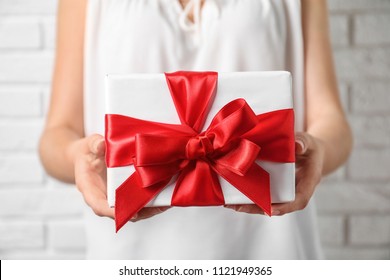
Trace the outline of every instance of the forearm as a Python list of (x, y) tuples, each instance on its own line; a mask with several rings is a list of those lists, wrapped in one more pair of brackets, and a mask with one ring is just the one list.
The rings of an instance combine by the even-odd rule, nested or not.
[(324, 158), (322, 172), (323, 175), (327, 175), (342, 165), (347, 160), (352, 148), (352, 134), (349, 126), (344, 116), (338, 111), (329, 111), (316, 118), (316, 121), (310, 124), (307, 128), (307, 132), (320, 141), (324, 149)]
[(74, 183), (74, 150), (80, 141), (81, 137), (80, 135), (70, 128), (61, 126), (48, 128), (44, 132), (41, 137), (39, 148), (40, 157), (44, 167), (48, 174), (62, 181), (69, 183)]

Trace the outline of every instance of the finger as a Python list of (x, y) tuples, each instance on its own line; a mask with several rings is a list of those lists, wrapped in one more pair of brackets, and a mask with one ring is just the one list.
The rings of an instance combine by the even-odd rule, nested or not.
[(114, 210), (108, 206), (107, 197), (105, 193), (101, 187), (99, 187), (97, 183), (93, 183), (94, 180), (91, 180), (87, 178), (81, 178), (83, 179), (76, 183), (83, 195), (85, 201), (89, 207), (93, 210), (96, 215), (101, 216), (105, 216), (109, 217), (114, 218)]
[(104, 217), (109, 217), (114, 219), (115, 214), (114, 213), (114, 209), (109, 207), (107, 201), (107, 200), (104, 196), (100, 195), (98, 196), (91, 193), (87, 193), (84, 198), (86, 202), (94, 212), (97, 216)]
[(106, 140), (102, 139), (101, 140), (100, 139), (96, 145), (95, 156), (96, 154), (96, 156), (101, 158), (105, 156), (106, 147), (105, 145), (105, 141)]
[(309, 134), (302, 132), (297, 132), (295, 135), (295, 151), (297, 155), (301, 155), (305, 154), (310, 146), (311, 146), (312, 142), (311, 136)]
[(107, 203), (107, 200), (105, 199), (100, 199), (96, 201), (95, 202), (92, 208), (95, 214), (100, 217), (108, 217), (114, 219), (115, 219), (115, 212), (114, 208), (110, 208)]
[(261, 208), (256, 205), (248, 204), (244, 204), (246, 205), (226, 205), (223, 207), (230, 209), (240, 212), (251, 214), (264, 214), (264, 212)]
[(130, 221), (135, 222), (149, 218), (151, 218), (151, 217), (164, 212), (170, 208), (171, 207), (148, 207), (140, 210)]
[(300, 155), (304, 154), (305, 150), (305, 148), (304, 144), (301, 140), (295, 139), (295, 151), (296, 155)]
[(285, 203), (277, 203), (272, 205), (271, 211), (271, 215), (274, 216), (280, 216), (303, 209), (305, 207), (303, 206), (305, 202), (303, 198), (303, 194), (296, 194), (295, 199), (294, 201)]
[(89, 149), (92, 153), (98, 157), (100, 157), (104, 156), (105, 152), (105, 144), (104, 137), (98, 134), (94, 134), (89, 137), (88, 146), (89, 144)]
[(295, 200), (291, 202), (274, 204), (272, 206), (271, 215), (274, 216), (281, 216), (286, 214), (289, 213), (301, 210), (305, 208), (309, 202), (311, 195), (306, 193), (300, 192), (302, 193), (296, 193)]
[(105, 179), (101, 182), (105, 188), (106, 182), (106, 176), (107, 170), (106, 163), (104, 157), (97, 157), (93, 154), (91, 153), (85, 156), (85, 162), (80, 163), (80, 167), (82, 164), (86, 172), (90, 172), (90, 174), (79, 174), (82, 176), (86, 175), (84, 176), (90, 175), (90, 177)]
[[(106, 179), (106, 168), (105, 161), (101, 158), (97, 158), (92, 154), (88, 154), (85, 158), (77, 162), (77, 168), (75, 176), (76, 177), (76, 181), (81, 183), (84, 182), (82, 186), (86, 185), (88, 186), (92, 186), (95, 188), (99, 188), (105, 196), (107, 192)], [(85, 191), (80, 189), (83, 193)]]
[[(309, 168), (312, 170), (306, 170), (305, 174), (299, 176), (298, 182), (296, 186), (296, 191), (295, 200), (291, 202), (286, 203), (274, 204), (272, 206), (272, 210), (271, 214), (274, 216), (278, 215), (282, 215), (296, 211), (301, 210), (305, 208), (309, 202), (314, 192), (315, 187), (317, 186), (321, 178), (320, 174), (316, 173), (315, 168)], [(306, 175), (310, 173), (310, 176)]]
[(130, 221), (135, 222), (146, 219), (150, 218), (158, 214), (160, 214), (171, 208), (172, 207), (166, 206), (168, 207), (147, 207), (140, 210)]
[(237, 210), (239, 206), (240, 205), (225, 205), (222, 207), (230, 209), (237, 211)]

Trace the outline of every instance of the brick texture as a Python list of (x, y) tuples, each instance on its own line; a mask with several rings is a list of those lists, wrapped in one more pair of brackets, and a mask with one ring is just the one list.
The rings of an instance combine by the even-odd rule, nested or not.
[(381, 115), (369, 116), (356, 115), (350, 118), (350, 122), (354, 133), (355, 143), (355, 147), (360, 148), (373, 149), (388, 148), (390, 147), (390, 117)]
[(349, 19), (347, 15), (332, 15), (330, 18), (330, 31), (331, 39), (333, 46), (346, 46), (349, 42)]
[(370, 182), (375, 181), (390, 181), (390, 174), (389, 170), (390, 162), (390, 149), (360, 149), (352, 155), (348, 166), (349, 170), (350, 178), (354, 180), (365, 180)]
[(49, 245), (55, 249), (60, 250), (81, 250), (85, 249), (85, 234), (84, 230), (83, 225), (80, 221), (75, 221), (71, 220), (69, 221), (59, 221), (51, 222), (48, 226), (48, 237)]
[(40, 117), (42, 113), (42, 95), (39, 87), (33, 86), (10, 86), (4, 87), (0, 87), (0, 117), (18, 117), (25, 118), (36, 117)]
[(28, 153), (24, 153), (20, 154), (15, 154), (4, 156), (0, 156), (0, 184), (24, 183), (43, 183), (44, 174), (37, 155)]
[[(84, 259), (86, 243), (82, 215), (86, 207), (80, 194), (75, 187), (55, 181), (45, 174), (38, 158), (36, 148), (43, 125), (49, 100), (51, 75), (53, 64), (55, 41), (55, 17), (57, 0), (0, 0), (0, 259)], [(323, 180), (316, 193), (321, 238), (326, 257), (330, 259), (390, 259), (390, 125), (390, 35), (388, 31), (390, 24), (390, 0), (328, 0), (330, 15), (330, 30), (342, 104), (350, 121), (355, 138), (353, 154), (345, 166)]]
[(341, 80), (351, 80), (388, 79), (390, 76), (390, 48), (380, 47), (368, 49), (352, 48), (335, 49), (335, 61), (338, 75)]
[(351, 244), (362, 245), (390, 245), (390, 216), (379, 215), (374, 217), (370, 216), (351, 216), (349, 223), (349, 241)]
[(331, 11), (333, 12), (340, 13), (340, 12), (345, 13), (358, 12), (356, 11), (363, 12), (378, 12), (378, 10), (390, 9), (390, 2), (387, 0), (328, 0), (328, 5)]
[(11, 14), (12, 15), (42, 15), (49, 14), (51, 15), (55, 13), (57, 4), (57, 1), (53, 0), (33, 0), (35, 1), (27, 0), (0, 0), (0, 14), (7, 15)]
[(348, 217), (353, 214), (358, 214), (369, 213), (373, 215), (390, 213), (390, 186), (386, 183), (377, 183), (369, 182), (371, 184), (354, 182), (347, 182), (343, 181), (339, 182), (335, 181), (336, 182), (329, 182), (325, 183), (317, 189), (316, 195), (318, 207), (320, 214), (337, 215)]
[[(38, 146), (38, 143), (43, 124), (42, 118), (37, 120), (29, 121), (24, 120), (10, 121), (0, 122), (0, 139), (2, 139), (2, 145), (0, 146), (0, 150), (12, 150), (16, 151), (27, 150), (36, 150)], [(27, 134), (30, 137), (26, 137)]]
[[(390, 156), (389, 152), (390, 138), (390, 85), (388, 81), (390, 77), (390, 40), (388, 28), (390, 21), (390, 0), (328, 0), (331, 17), (331, 29), (338, 77), (340, 82), (348, 87), (348, 118), (351, 124), (355, 141), (353, 154), (347, 164), (345, 178), (338, 177), (333, 180), (324, 180), (323, 186), (318, 189), (317, 195), (318, 207), (320, 215), (321, 233), (326, 232), (325, 224), (329, 222), (331, 216), (334, 224), (338, 217), (343, 218), (345, 230), (341, 244), (332, 244), (327, 237), (323, 237), (326, 256), (331, 259), (390, 259), (390, 227), (389, 223), (390, 209), (390, 178), (388, 170)], [(348, 17), (349, 28), (347, 32), (348, 41), (338, 38), (345, 28), (342, 17)]]
[(0, 189), (0, 217), (22, 217), (24, 216), (29, 218), (59, 218), (80, 216), (82, 213), (83, 205), (81, 196), (75, 188), (69, 186), (68, 188), (58, 189), (47, 189), (43, 188), (25, 189), (5, 189), (7, 188)]
[(345, 227), (344, 225), (345, 223), (342, 217), (336, 217), (329, 215), (322, 215), (319, 219), (319, 223), (322, 241), (325, 246), (339, 246), (343, 244), (345, 237)]
[(0, 20), (0, 49), (36, 49), (41, 46), (40, 35), (40, 30), (38, 21), (34, 20), (24, 19), (5, 18)]
[(353, 248), (349, 247), (343, 248), (345, 247), (334, 248), (330, 247), (325, 249), (326, 256), (330, 259), (341, 260), (371, 260), (369, 259), (378, 260), (390, 260), (390, 254), (388, 248), (375, 248), (377, 247), (369, 248)]
[(390, 32), (385, 28), (381, 28), (384, 26), (390, 26), (390, 13), (385, 13), (383, 14), (378, 14), (360, 15), (356, 16), (354, 24), (355, 35), (354, 40), (355, 44), (367, 45), (390, 44)]
[(48, 17), (42, 20), (43, 30), (43, 41), (45, 48), (50, 49), (54, 49), (55, 45), (56, 38), (55, 35), (56, 25), (56, 21), (55, 17)]
[(9, 222), (0, 222), (0, 250), (25, 249), (36, 249), (43, 248), (45, 244), (44, 225), (42, 221), (34, 222), (36, 221), (25, 221), (21, 222), (17, 221), (13, 221)]
[(7, 83), (14, 82), (12, 83), (25, 82), (36, 83), (38, 82), (43, 83), (47, 83), (50, 81), (52, 70), (53, 57), (53, 53), (44, 51), (44, 52), (39, 51), (35, 53), (28, 52), (24, 53), (19, 53), (0, 54), (0, 82)]
[(359, 114), (366, 114), (370, 113), (370, 115), (384, 115), (386, 116), (389, 111), (390, 97), (389, 91), (390, 87), (390, 82), (384, 81), (376, 81), (374, 82), (356, 82), (351, 85), (351, 96), (352, 94), (351, 106), (353, 113)]

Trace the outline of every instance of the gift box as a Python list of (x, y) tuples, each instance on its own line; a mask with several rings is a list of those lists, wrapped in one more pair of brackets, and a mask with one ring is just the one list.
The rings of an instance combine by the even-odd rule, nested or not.
[(150, 206), (200, 206), (232, 204), (257, 204), (270, 216), (270, 204), (292, 201), (295, 197), (294, 117), (290, 73), (285, 71), (220, 73), (212, 72), (181, 72), (157, 74), (106, 75), (106, 131), (107, 195), (109, 206), (115, 207), (117, 230), (141, 209)]

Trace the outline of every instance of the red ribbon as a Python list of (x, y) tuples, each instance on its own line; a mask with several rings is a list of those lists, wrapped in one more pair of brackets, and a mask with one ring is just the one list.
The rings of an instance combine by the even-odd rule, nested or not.
[(217, 72), (176, 72), (165, 74), (171, 95), (182, 124), (176, 125), (147, 121), (120, 115), (110, 114), (106, 115), (106, 159), (108, 167), (116, 167), (134, 165), (136, 171), (116, 189), (115, 218), (117, 231), (141, 209), (164, 189), (174, 175), (179, 174), (171, 201), (171, 206), (201, 206), (224, 205), (225, 203), (218, 177), (218, 174), (244, 194), (267, 213), (271, 216), (270, 175), (256, 163), (256, 159), (278, 162), (295, 162), (294, 143), (294, 115), (292, 109), (280, 110), (258, 115), (254, 113), (244, 99), (236, 99), (224, 106), (216, 115), (209, 126), (204, 132), (200, 132), (215, 96), (217, 84)]

